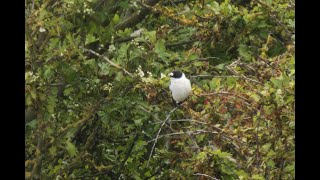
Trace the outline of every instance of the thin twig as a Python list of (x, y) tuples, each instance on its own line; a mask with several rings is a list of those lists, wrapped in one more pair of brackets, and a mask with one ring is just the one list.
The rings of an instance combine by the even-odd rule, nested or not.
[(199, 176), (204, 176), (210, 178), (211, 179), (218, 180), (220, 180), (216, 178), (208, 175), (206, 174), (197, 173), (192, 175)]
[(159, 139), (164, 137), (178, 135), (189, 134), (198, 135), (196, 134), (206, 133), (217, 134), (218, 132), (211, 131), (201, 130), (197, 130), (193, 131), (179, 132), (177, 132), (168, 134), (157, 136), (156, 138), (149, 141), (146, 143), (149, 143), (153, 141), (155, 141), (155, 142)]
[(153, 145), (148, 159), (147, 166), (148, 167), (149, 167), (149, 163), (153, 152), (157, 141), (160, 133), (162, 129), (162, 128), (166, 122), (169, 118), (170, 116), (178, 107), (175, 107), (174, 109), (170, 111), (166, 118), (161, 125), (159, 130), (158, 131), (158, 132)]
[(139, 135), (139, 134), (137, 131), (134, 139), (127, 152), (126, 155), (121, 164), (118, 172), (116, 176), (116, 180), (117, 178), (118, 180), (121, 175), (122, 170), (123, 172), (123, 166), (124, 168), (125, 163), (128, 159), (132, 152), (134, 146), (138, 139)]
[[(153, 116), (158, 122), (159, 123), (152, 123), (154, 124), (163, 123), (163, 121), (162, 121), (152, 113), (146, 109), (141, 106), (139, 106), (140, 108), (141, 109), (146, 112)], [(168, 127), (171, 131), (175, 132), (174, 131), (169, 125), (165, 124), (167, 128)]]
[[(233, 142), (231, 140), (235, 141), (241, 144), (242, 144), (244, 143), (240, 141), (240, 140), (232, 138), (232, 137), (225, 135), (225, 134), (224, 130), (217, 127), (213, 125), (207, 123), (192, 119), (181, 119), (177, 120), (170, 120), (170, 122), (193, 122), (201, 124), (210, 126), (211, 127), (217, 131), (219, 132), (217, 133), (221, 133), (221, 135), (229, 141), (238, 149), (240, 148)], [(155, 124), (162, 123), (164, 122), (162, 122), (158, 122), (158, 123)], [(186, 134), (184, 133), (179, 133), (182, 134)], [(176, 135), (175, 133), (174, 135)]]
[(256, 130), (256, 139), (257, 147), (256, 151), (257, 155), (257, 164), (259, 164), (260, 160), (260, 149), (259, 134), (258, 136), (259, 130), (260, 118), (258, 118)]
[(213, 93), (201, 94), (197, 95), (200, 96), (205, 96), (220, 95), (232, 95), (240, 98), (246, 101), (250, 101), (248, 99), (242, 96), (238, 95), (234, 93), (226, 92), (215, 92), (217, 93)]
[(134, 78), (134, 76), (132, 74), (122, 67), (114, 63), (106, 57), (101, 55), (98, 53), (90, 49), (87, 49), (83, 47), (79, 47), (82, 49), (87, 52), (91, 52), (90, 53), (95, 55), (99, 57), (104, 59), (105, 60), (111, 65), (119, 69), (120, 69), (131, 77)]

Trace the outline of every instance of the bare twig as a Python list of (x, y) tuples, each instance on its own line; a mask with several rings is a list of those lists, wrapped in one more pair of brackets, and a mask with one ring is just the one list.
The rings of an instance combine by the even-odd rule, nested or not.
[(199, 176), (204, 176), (214, 180), (220, 180), (216, 178), (208, 175), (206, 174), (197, 173), (192, 175)]
[[(211, 127), (217, 131), (219, 134), (220, 132), (222, 136), (229, 141), (237, 148), (239, 149), (239, 147), (233, 142), (231, 140), (235, 141), (241, 144), (243, 143), (240, 140), (232, 138), (233, 137), (227, 136), (224, 132), (224, 130), (217, 127), (213, 125), (207, 123), (192, 119), (180, 119), (178, 120), (170, 120), (170, 122), (193, 122), (201, 124), (210, 126)], [(179, 133), (182, 134), (187, 134), (185, 133)], [(159, 122), (157, 123), (161, 123), (163, 122)], [(176, 135), (175, 133), (174, 135)]]
[(238, 95), (234, 93), (226, 92), (215, 92), (217, 93), (213, 93), (201, 94), (197, 96), (205, 96), (220, 95), (232, 95), (240, 98), (246, 101), (250, 101), (248, 99), (242, 96)]
[(254, 82), (259, 84), (263, 84), (262, 83), (258, 81), (247, 77), (243, 75), (241, 75), (233, 69), (232, 70), (232, 66), (236, 66), (240, 61), (240, 57), (239, 59), (227, 66), (226, 67), (229, 71), (237, 76), (240, 76), (246, 80)]
[(181, 132), (177, 132), (163, 135), (161, 135), (156, 137), (156, 138), (149, 141), (146, 143), (149, 143), (153, 141), (155, 141), (155, 142), (159, 139), (164, 137), (178, 135), (191, 134), (195, 135), (203, 133), (207, 133), (216, 134), (219, 132), (213, 131), (200, 130), (202, 129), (198, 130), (192, 131)]
[(158, 132), (153, 145), (148, 159), (147, 166), (148, 167), (149, 167), (149, 163), (153, 152), (157, 141), (158, 139), (163, 126), (164, 126), (166, 122), (169, 118), (170, 116), (178, 107), (175, 107), (174, 109), (170, 111), (166, 118), (161, 125), (159, 130), (158, 131)]
[(138, 140), (139, 134), (137, 131), (134, 139), (127, 152), (126, 155), (121, 164), (118, 172), (116, 176), (116, 179), (119, 179), (120, 176), (126, 161), (127, 161), (129, 157), (132, 152), (134, 146), (137, 140)]
[(256, 151), (257, 155), (257, 164), (261, 163), (260, 162), (260, 147), (259, 134), (258, 136), (259, 130), (260, 118), (258, 118), (256, 130), (256, 139), (257, 147)]
[(197, 75), (195, 76), (189, 76), (192, 78), (202, 77), (206, 77), (221, 78), (243, 78), (243, 76), (238, 76), (234, 75), (228, 76), (223, 76), (209, 75)]
[(83, 47), (79, 47), (85, 51), (95, 55), (99, 57), (104, 59), (105, 60), (111, 65), (119, 69), (120, 69), (125, 73), (131, 77), (134, 78), (134, 76), (132, 74), (122, 67), (114, 63), (106, 57), (101, 55), (98, 53), (90, 49), (87, 49)]
[[(152, 123), (154, 124), (163, 123), (163, 121), (162, 121), (151, 112), (141, 106), (139, 106), (140, 108), (141, 109), (146, 112), (152, 115), (158, 122), (159, 123)], [(167, 128), (168, 127), (171, 131), (175, 132), (174, 131), (169, 125), (165, 124)]]

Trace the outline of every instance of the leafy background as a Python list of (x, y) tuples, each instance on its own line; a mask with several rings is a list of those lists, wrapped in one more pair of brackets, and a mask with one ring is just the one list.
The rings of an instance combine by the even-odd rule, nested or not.
[[(202, 0), (195, 1), (189, 0), (124, 0), (120, 1), (90, 0), (27, 0), (25, 6), (25, 84), (25, 105), (26, 109), (25, 128), (25, 171), (26, 179), (227, 179), (294, 179), (295, 173), (295, 113), (295, 24), (294, 1), (288, 0), (218, 0), (214, 1)], [(182, 70), (191, 80), (193, 93), (179, 109), (173, 109), (168, 86), (170, 79), (165, 75), (175, 69)]]

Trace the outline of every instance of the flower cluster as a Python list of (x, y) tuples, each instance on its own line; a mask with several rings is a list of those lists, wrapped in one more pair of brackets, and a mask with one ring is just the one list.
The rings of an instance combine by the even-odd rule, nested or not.
[(136, 71), (136, 73), (139, 75), (137, 76), (144, 77), (145, 74), (144, 73), (142, 70), (142, 68), (140, 64), (138, 68)]
[(114, 45), (110, 45), (108, 51), (109, 52), (111, 53), (115, 51), (116, 49)]
[(33, 82), (37, 81), (37, 80), (39, 77), (39, 75), (37, 74), (34, 75), (33, 72), (29, 71), (25, 73), (25, 78), (26, 82)]
[(84, 3), (84, 12), (83, 10), (84, 13), (89, 15), (93, 13), (93, 9), (89, 8), (88, 8), (86, 3)]
[(113, 84), (111, 83), (109, 83), (103, 86), (103, 90), (108, 91), (110, 93), (113, 87)]

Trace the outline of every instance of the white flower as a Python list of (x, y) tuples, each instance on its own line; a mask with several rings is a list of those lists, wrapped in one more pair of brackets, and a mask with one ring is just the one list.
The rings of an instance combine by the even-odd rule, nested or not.
[(141, 65), (139, 65), (138, 69), (136, 71), (140, 77), (144, 77), (145, 74), (144, 73), (141, 68)]
[(161, 79), (165, 78), (166, 77), (167, 77), (165, 74), (161, 73), (160, 78)]
[(112, 83), (108, 83), (108, 84), (103, 86), (103, 90), (108, 91), (110, 93), (112, 89), (113, 85)]
[(41, 32), (46, 32), (46, 29), (42, 27), (39, 28), (39, 32), (43, 33)]
[(133, 37), (137, 37), (141, 36), (141, 35), (144, 31), (144, 29), (139, 29), (135, 31), (129, 36)]
[(116, 49), (114, 45), (110, 45), (108, 51), (111, 52), (115, 51)]

